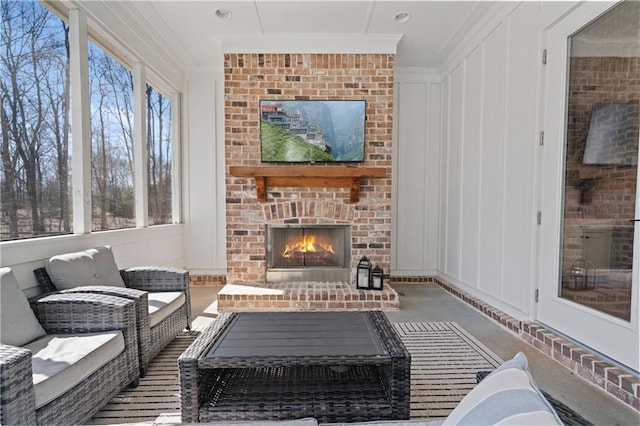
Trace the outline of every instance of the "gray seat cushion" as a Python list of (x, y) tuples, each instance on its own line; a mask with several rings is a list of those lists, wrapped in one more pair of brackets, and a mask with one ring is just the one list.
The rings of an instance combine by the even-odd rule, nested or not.
[(166, 318), (173, 313), (184, 304), (186, 300), (184, 292), (155, 292), (148, 294), (149, 327), (153, 327), (164, 320)]
[(20, 288), (19, 284), (11, 268), (0, 268), (0, 343), (20, 347), (47, 334), (33, 312), (26, 297)]
[(81, 334), (75, 335), (48, 335), (22, 347), (32, 351), (32, 363), (36, 408), (42, 407), (60, 396), (116, 357), (125, 350), (123, 334), (119, 331), (110, 332)]
[(63, 254), (54, 256), (45, 262), (45, 269), (58, 290), (71, 289), (79, 286), (102, 285), (106, 286), (125, 287), (125, 284), (121, 276), (117, 266), (110, 246), (103, 246), (83, 251)]

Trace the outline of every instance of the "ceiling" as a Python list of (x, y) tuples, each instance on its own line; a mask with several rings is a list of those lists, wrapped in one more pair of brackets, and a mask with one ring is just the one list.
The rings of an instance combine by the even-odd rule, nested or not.
[[(356, 45), (359, 41), (370, 47), (393, 39), (393, 45), (398, 40), (395, 67), (439, 67), (451, 50), (494, 3), (486, 1), (414, 1), (364, 0), (320, 1), (316, 0), (280, 1), (269, 0), (201, 1), (132, 0), (127, 2), (115, 2), (135, 16), (138, 24), (153, 35), (156, 41), (175, 55), (174, 59), (184, 68), (218, 66), (222, 63), (222, 52), (233, 50), (229, 45), (237, 46), (254, 43), (272, 47), (279, 52), (302, 41), (338, 49), (344, 43)], [(405, 11), (410, 17), (406, 23), (394, 22), (394, 15)], [(230, 17), (217, 17), (215, 11), (229, 11)]]

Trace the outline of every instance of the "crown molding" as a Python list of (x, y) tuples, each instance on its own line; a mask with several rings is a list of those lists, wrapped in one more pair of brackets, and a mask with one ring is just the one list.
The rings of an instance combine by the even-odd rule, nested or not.
[(234, 34), (219, 37), (223, 53), (292, 53), (311, 54), (320, 53), (353, 54), (357, 53), (362, 54), (368, 53), (379, 54), (396, 54), (398, 43), (403, 35), (381, 35), (361, 34), (355, 35), (333, 34), (277, 34), (273, 35), (259, 34)]
[(430, 68), (416, 67), (394, 67), (394, 81), (401, 83), (440, 83), (441, 79), (440, 69), (431, 67)]

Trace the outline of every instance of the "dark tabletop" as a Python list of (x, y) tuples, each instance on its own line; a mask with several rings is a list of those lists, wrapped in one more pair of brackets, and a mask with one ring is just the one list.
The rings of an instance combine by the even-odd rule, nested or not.
[(386, 355), (378, 334), (368, 312), (271, 312), (267, 313), (237, 313), (203, 359), (217, 359), (247, 357), (298, 357), (303, 356), (317, 357), (382, 356)]

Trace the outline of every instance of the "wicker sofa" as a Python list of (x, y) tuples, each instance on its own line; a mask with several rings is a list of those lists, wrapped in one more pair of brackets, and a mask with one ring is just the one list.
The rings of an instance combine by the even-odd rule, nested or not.
[(104, 294), (126, 298), (135, 301), (138, 336), (140, 373), (144, 377), (150, 361), (184, 329), (191, 329), (191, 307), (188, 272), (182, 269), (149, 266), (135, 267), (119, 270), (116, 265), (110, 247), (103, 246), (84, 251), (55, 256), (48, 260), (45, 267), (37, 268), (34, 272), (42, 290), (46, 293), (58, 292), (65, 293), (89, 293)]
[(139, 372), (134, 302), (123, 298), (94, 294), (59, 294), (37, 297), (29, 303), (20, 288), (10, 268), (0, 268), (0, 280), (2, 288), (2, 330), (0, 348), (0, 424), (75, 424), (84, 422), (128, 385), (137, 387)]

